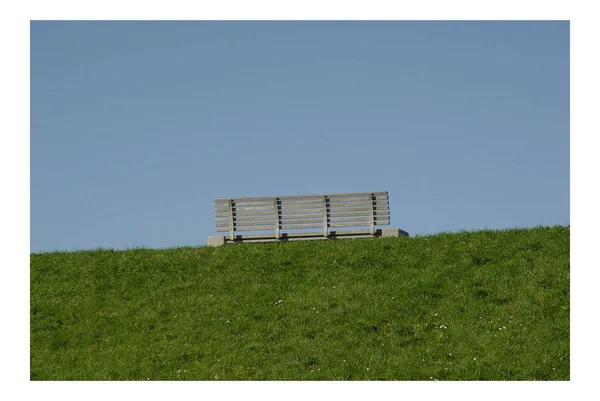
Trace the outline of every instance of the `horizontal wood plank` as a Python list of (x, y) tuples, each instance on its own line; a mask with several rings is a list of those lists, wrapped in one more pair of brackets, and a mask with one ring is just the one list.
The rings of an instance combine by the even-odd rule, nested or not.
[[(370, 217), (370, 211), (368, 210), (351, 210), (347, 211), (332, 211), (327, 214), (332, 217), (353, 216), (363, 216)], [(385, 216), (385, 215), (389, 215), (389, 211), (377, 211), (379, 212), (374, 212), (374, 215)]]
[(283, 216), (302, 215), (318, 214), (323, 215), (325, 209), (321, 208), (307, 209), (293, 209), (281, 208), (281, 213), (279, 213)]
[[(354, 206), (350, 207), (330, 207), (329, 209), (332, 214), (342, 213), (365, 212), (370, 213), (371, 209), (370, 207), (366, 206)], [(389, 207), (383, 207), (385, 208), (380, 208), (374, 209), (374, 211), (385, 212), (385, 211), (389, 211)]]
[(368, 220), (366, 220), (361, 222), (343, 223), (340, 222), (336, 223), (332, 223), (331, 222), (330, 227), (334, 228), (339, 227), (351, 227), (366, 226), (370, 226), (370, 221)]
[(328, 205), (332, 207), (336, 206), (340, 207), (363, 206), (370, 206), (372, 205), (385, 206), (389, 205), (388, 201), (371, 201), (364, 199), (366, 200), (346, 201), (340, 201), (338, 202), (334, 201), (330, 201), (329, 200)]
[(327, 196), (331, 198), (346, 197), (353, 197), (366, 196), (370, 194), (372, 194), (376, 196), (386, 196), (388, 195), (388, 191), (381, 191), (377, 192), (370, 192), (350, 193), (341, 193), (327, 194)]
[[(252, 225), (262, 225), (274, 227), (275, 223), (276, 223), (275, 219), (273, 219), (269, 221), (259, 220), (261, 221), (234, 221), (234, 226), (237, 227)], [(217, 225), (222, 226), (228, 226), (230, 222), (216, 222)]]
[(284, 227), (290, 224), (309, 224), (316, 225), (316, 227), (322, 227), (324, 223), (323, 222), (323, 218), (319, 219), (282, 219), (281, 223), (282, 227)]
[(386, 202), (389, 200), (387, 196), (382, 196), (372, 197), (372, 198), (367, 195), (359, 197), (332, 197), (328, 199), (328, 201), (333, 203), (340, 202), (349, 202), (370, 201)]
[[(274, 232), (274, 227), (259, 226), (255, 226), (253, 227), (243, 227), (237, 228), (236, 227), (235, 232), (248, 231), (269, 231), (273, 230)], [(229, 232), (229, 228), (217, 228), (216, 232)]]
[[(276, 217), (272, 212), (271, 215), (257, 216), (234, 216), (233, 220), (236, 222), (261, 221), (270, 221), (274, 222), (276, 218)], [(228, 217), (217, 217), (216, 219), (215, 217), (215, 222), (219, 223), (224, 222), (229, 222), (230, 218)]]
[(307, 200), (280, 200), (280, 204), (283, 206), (289, 206), (306, 205), (308, 206), (318, 204), (322, 204), (322, 197), (321, 199)]
[(280, 207), (282, 211), (284, 211), (291, 210), (289, 211), (298, 210), (320, 210), (324, 209), (322, 203), (314, 203), (316, 204), (306, 205), (281, 205)]
[(253, 206), (237, 206), (237, 205), (233, 207), (233, 211), (239, 212), (240, 211), (260, 211), (269, 210), (273, 212), (274, 208), (273, 204), (269, 205)]
[(304, 229), (317, 228), (321, 228), (323, 227), (323, 223), (321, 220), (320, 224), (316, 224), (316, 223), (312, 224), (310, 223), (302, 224), (298, 223), (290, 224), (282, 224), (282, 229), (286, 230), (289, 229)]
[[(324, 194), (328, 197), (332, 198), (353, 197), (357, 197), (366, 196), (370, 194), (377, 196), (388, 196), (388, 191), (378, 191), (376, 192), (346, 193), (342, 193)], [(264, 201), (271, 200), (277, 196), (271, 196), (269, 197), (247, 197), (217, 198), (213, 201), (216, 203), (223, 203), (227, 204), (230, 199), (236, 201)], [(298, 195), (278, 196), (282, 200), (312, 199), (321, 199), (322, 194), (315, 194), (313, 195)]]

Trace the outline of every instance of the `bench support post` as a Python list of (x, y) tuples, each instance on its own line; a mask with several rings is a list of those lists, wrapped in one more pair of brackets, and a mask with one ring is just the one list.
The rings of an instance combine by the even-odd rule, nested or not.
[(328, 229), (329, 224), (328, 223), (328, 212), (327, 201), (327, 197), (325, 194), (322, 198), (323, 214), (323, 235), (327, 238), (329, 234)]
[(371, 234), (375, 235), (375, 227), (374, 208), (374, 195), (375, 194), (372, 193), (368, 194), (370, 207), (370, 230)]
[(232, 242), (235, 238), (235, 232), (234, 234), (235, 228), (235, 224), (233, 214), (233, 200), (229, 199), (228, 203), (229, 211), (230, 235), (230, 239)]
[(279, 199), (280, 198), (276, 197), (272, 199), (274, 200), (274, 205), (275, 231), (275, 236), (278, 240), (280, 237), (280, 213), (281, 215), (279, 208)]

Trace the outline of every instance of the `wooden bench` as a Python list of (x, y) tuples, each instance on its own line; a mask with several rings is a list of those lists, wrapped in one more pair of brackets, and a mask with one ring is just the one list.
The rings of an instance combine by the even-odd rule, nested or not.
[[(377, 227), (390, 224), (390, 212), (388, 192), (383, 192), (269, 197), (218, 199), (214, 201), (216, 231), (228, 234), (209, 237), (208, 243), (212, 246), (220, 246), (228, 243), (251, 242), (265, 242), (308, 239), (326, 239), (395, 236), (409, 236), (407, 232), (397, 229), (381, 229)], [(337, 228), (363, 227), (363, 229), (337, 230)], [(239, 232), (258, 232), (253, 234), (238, 235)]]

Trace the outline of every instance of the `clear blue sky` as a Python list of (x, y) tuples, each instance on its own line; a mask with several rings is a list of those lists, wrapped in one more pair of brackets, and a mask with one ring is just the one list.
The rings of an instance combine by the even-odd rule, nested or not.
[(452, 231), (569, 224), (569, 22), (31, 22), (31, 251), (145, 247), (159, 248), (206, 244), (207, 236), (214, 235), (213, 198), (378, 191), (389, 190), (393, 224), (415, 235)]

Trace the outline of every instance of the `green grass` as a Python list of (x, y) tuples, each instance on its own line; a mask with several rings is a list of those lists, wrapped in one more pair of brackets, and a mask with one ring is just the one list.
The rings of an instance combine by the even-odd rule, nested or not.
[(497, 231), (468, 232), (420, 237), (230, 245), (219, 248), (134, 249), (125, 251), (103, 250), (31, 254), (31, 305), (30, 314), (31, 380), (569, 380), (569, 226)]

